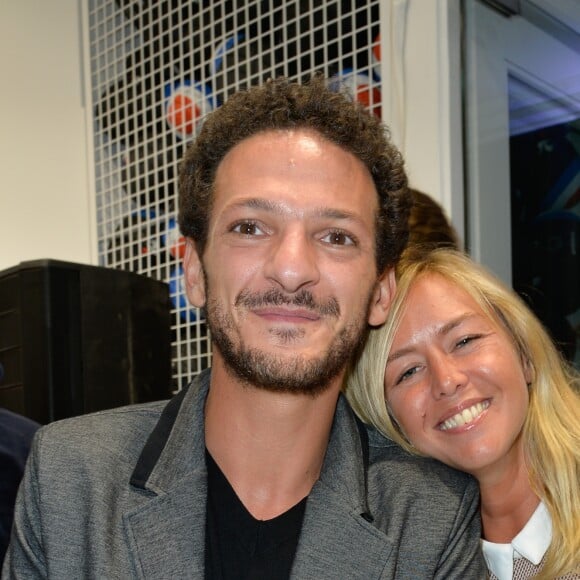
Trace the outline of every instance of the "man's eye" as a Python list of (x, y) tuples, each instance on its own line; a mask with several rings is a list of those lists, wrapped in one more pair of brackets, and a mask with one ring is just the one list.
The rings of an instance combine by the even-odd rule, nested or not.
[(239, 234), (247, 236), (253, 236), (262, 234), (263, 232), (257, 224), (253, 222), (242, 222), (233, 226), (232, 231)]
[(349, 235), (342, 231), (336, 230), (337, 231), (332, 231), (325, 235), (321, 240), (332, 245), (341, 245), (345, 246), (350, 245), (354, 245), (355, 243), (354, 239)]

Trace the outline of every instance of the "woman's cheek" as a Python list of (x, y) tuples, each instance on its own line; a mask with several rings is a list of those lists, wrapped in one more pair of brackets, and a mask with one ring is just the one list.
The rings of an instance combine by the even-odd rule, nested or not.
[(424, 393), (419, 389), (409, 389), (401, 399), (400, 403), (401, 425), (407, 436), (412, 442), (417, 443), (417, 439), (422, 432), (426, 414), (425, 404), (426, 404)]

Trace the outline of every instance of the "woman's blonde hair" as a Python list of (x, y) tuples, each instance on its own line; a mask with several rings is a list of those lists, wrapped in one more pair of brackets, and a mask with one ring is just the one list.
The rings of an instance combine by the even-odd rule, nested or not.
[(580, 379), (578, 373), (564, 361), (540, 322), (515, 292), (507, 287), (487, 270), (462, 253), (449, 249), (423, 251), (419, 248), (407, 254), (397, 271), (397, 290), (387, 321), (382, 327), (371, 330), (363, 352), (347, 377), (346, 394), (352, 406), (363, 421), (371, 424), (411, 453), (419, 454), (401, 431), (387, 408), (384, 391), (384, 372), (394, 336), (405, 309), (406, 298), (413, 283), (421, 276), (435, 274), (442, 276), (468, 293), (491, 319), (504, 327), (522, 358), (533, 370), (528, 412), (523, 429), (523, 435), (530, 481), (535, 492), (547, 506), (552, 520), (552, 540), (540, 578), (553, 578), (578, 568), (580, 549)]

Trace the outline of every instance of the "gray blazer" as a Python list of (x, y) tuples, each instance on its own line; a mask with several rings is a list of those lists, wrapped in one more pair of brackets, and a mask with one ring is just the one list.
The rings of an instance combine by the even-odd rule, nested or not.
[[(169, 402), (126, 407), (53, 423), (41, 429), (36, 437), (18, 498), (11, 544), (3, 570), (3, 578), (204, 579), (206, 480), (203, 410), (210, 379), (207, 371)], [(309, 496), (292, 573), (297, 579), (469, 579), (483, 577), (484, 565), (479, 548), (478, 490), (473, 480), (434, 461), (412, 457), (376, 433), (359, 426), (344, 397), (340, 398), (321, 475)]]

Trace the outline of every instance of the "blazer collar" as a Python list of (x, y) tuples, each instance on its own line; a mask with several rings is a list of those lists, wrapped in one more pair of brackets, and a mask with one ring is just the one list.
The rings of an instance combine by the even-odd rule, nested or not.
[[(167, 492), (178, 482), (203, 466), (205, 472), (204, 406), (210, 383), (210, 370), (201, 374), (187, 387), (178, 393), (165, 407), (155, 428), (149, 437), (139, 458), (131, 478), (131, 484), (138, 488), (156, 493)], [(366, 461), (368, 461), (368, 442), (365, 428), (355, 417), (344, 396), (339, 396), (320, 478), (334, 493), (342, 496), (355, 509), (366, 511)]]
[(369, 511), (367, 500), (368, 442), (366, 430), (354, 415), (345, 398), (341, 395), (338, 402), (328, 447), (320, 478), (309, 495), (299, 544), (292, 570), (292, 578), (314, 577), (321, 580), (338, 578), (379, 578), (392, 552), (392, 544), (382, 531), (372, 525), (373, 515)]
[[(124, 516), (129, 542), (135, 554), (135, 564), (142, 578), (169, 577), (202, 577), (204, 568), (207, 479), (205, 463), (204, 408), (211, 374), (207, 371), (198, 376), (192, 383), (169, 402), (147, 442), (134, 470), (131, 482), (134, 492), (143, 496), (143, 502)], [(372, 515), (368, 512), (366, 481), (366, 431), (358, 422), (342, 394), (338, 401), (328, 446), (320, 477), (308, 498), (301, 535), (291, 575), (296, 578), (313, 577), (319, 578), (360, 577), (363, 569), (367, 577), (378, 577), (390, 555), (391, 547), (385, 535), (372, 525)]]
[(134, 493), (142, 497), (137, 506), (123, 515), (129, 545), (134, 559), (135, 567), (140, 578), (200, 578), (204, 576), (206, 502), (207, 488), (205, 460), (204, 417), (205, 400), (209, 386), (209, 372), (204, 372), (170, 401), (165, 408), (156, 426), (147, 441), (131, 477), (131, 485)]

